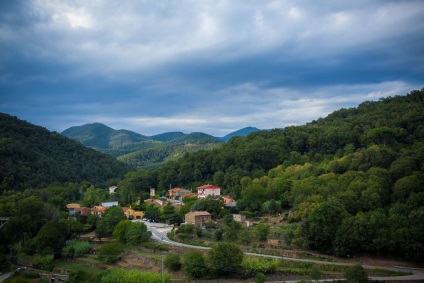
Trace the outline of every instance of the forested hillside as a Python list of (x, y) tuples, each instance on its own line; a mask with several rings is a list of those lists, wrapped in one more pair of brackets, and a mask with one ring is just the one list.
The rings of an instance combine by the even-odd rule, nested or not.
[(100, 123), (93, 123), (80, 126), (72, 127), (62, 132), (62, 134), (81, 143), (86, 146), (91, 147), (101, 152), (111, 155), (132, 166), (140, 168), (153, 168), (162, 166), (165, 161), (176, 159), (186, 153), (196, 151), (200, 149), (208, 149), (213, 148), (221, 144), (220, 140), (210, 135), (198, 132), (187, 134), (180, 132), (170, 132), (148, 137), (126, 130), (115, 130), (107, 126)]
[(0, 192), (4, 190), (23, 190), (29, 188), (38, 188), (45, 187), (55, 182), (61, 183), (72, 182), (78, 183), (84, 181), (99, 185), (103, 184), (108, 180), (114, 178), (122, 178), (131, 168), (127, 165), (109, 156), (88, 148), (55, 132), (51, 132), (42, 127), (34, 125), (7, 114), (0, 114)]
[(222, 187), (225, 192), (236, 198), (239, 210), (262, 213), (275, 213), (284, 209), (290, 210), (289, 220), (294, 223), (302, 223), (292, 233), (293, 241), (299, 246), (345, 256), (366, 252), (402, 256), (417, 260), (424, 260), (424, 90), (412, 91), (408, 95), (385, 98), (377, 102), (364, 102), (355, 108), (338, 110), (326, 117), (302, 126), (295, 126), (279, 130), (255, 132), (243, 138), (237, 136), (217, 149), (192, 153), (157, 170), (132, 172), (121, 184), (127, 196), (136, 196), (153, 186), (165, 192), (169, 185), (190, 188), (208, 182)]

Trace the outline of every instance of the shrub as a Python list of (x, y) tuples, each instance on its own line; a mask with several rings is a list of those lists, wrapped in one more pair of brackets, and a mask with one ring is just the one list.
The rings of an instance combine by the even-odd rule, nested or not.
[(98, 259), (101, 261), (109, 263), (113, 263), (117, 261), (121, 258), (121, 254), (123, 251), (123, 247), (121, 244), (117, 243), (107, 243), (109, 244), (105, 244), (100, 248), (99, 253)]
[(183, 269), (185, 274), (193, 278), (201, 278), (205, 276), (208, 272), (208, 271), (203, 254), (199, 251), (192, 251), (194, 252), (186, 253), (183, 257)]
[(166, 283), (170, 281), (170, 275), (167, 273), (162, 273), (164, 274), (148, 271), (128, 270), (116, 269), (111, 269), (113, 270), (108, 270), (101, 273), (97, 278), (96, 282), (105, 283), (113, 283), (117, 282), (126, 283), (140, 282), (147, 283), (154, 283), (159, 282)]
[(48, 255), (38, 256), (35, 257), (35, 264), (36, 268), (43, 269), (43, 270), (52, 271), (54, 268), (55, 267), (54, 262), (54, 255), (52, 254)]
[(182, 225), (178, 228), (177, 233), (189, 234), (193, 234), (194, 232), (194, 228), (195, 228), (193, 224), (184, 224), (186, 225)]
[(208, 266), (214, 273), (218, 275), (231, 273), (239, 271), (239, 268), (243, 260), (244, 255), (240, 248), (236, 245), (231, 243), (218, 243), (210, 249), (207, 253), (207, 260)]
[(214, 239), (217, 241), (221, 241), (223, 237), (223, 232), (220, 230), (216, 230), (214, 233)]
[(344, 274), (346, 279), (348, 283), (364, 283), (368, 282), (368, 277), (367, 273), (363, 267), (361, 265), (357, 264), (350, 267), (346, 270)]
[(255, 283), (264, 283), (266, 281), (266, 277), (265, 274), (264, 274), (260, 272), (256, 274), (255, 279)]
[(182, 266), (181, 259), (179, 254), (168, 254), (165, 259), (164, 264), (166, 268), (172, 271), (176, 271), (180, 270)]
[(256, 273), (260, 272), (263, 273), (271, 273), (276, 272), (277, 269), (281, 262), (277, 259), (271, 259), (255, 257), (245, 257), (243, 260), (242, 264), (242, 268), (246, 271)]
[(66, 256), (70, 258), (83, 256), (84, 255), (88, 253), (90, 248), (89, 243), (86, 241), (84, 241), (72, 240), (68, 245), (64, 247), (62, 251)]

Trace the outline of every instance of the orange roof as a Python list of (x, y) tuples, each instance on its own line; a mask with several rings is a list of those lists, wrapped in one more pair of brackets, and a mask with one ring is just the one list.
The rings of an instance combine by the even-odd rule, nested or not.
[(171, 192), (176, 192), (184, 190), (185, 189), (179, 188), (175, 188), (168, 190)]
[(206, 184), (208, 185), (204, 185), (202, 186), (196, 188), (198, 189), (219, 189), (221, 188), (213, 185)]
[(180, 196), (184, 198), (185, 197), (197, 197), (197, 194), (195, 193), (186, 193), (188, 194), (184, 194)]
[(197, 216), (210, 216), (211, 214), (209, 212), (205, 211), (193, 211), (186, 214), (191, 214)]
[(68, 209), (75, 208), (79, 208), (80, 206), (80, 204), (76, 203), (69, 203), (71, 204), (67, 204), (66, 206)]
[(103, 206), (95, 206), (91, 209), (95, 211), (103, 212), (107, 210), (107, 208)]

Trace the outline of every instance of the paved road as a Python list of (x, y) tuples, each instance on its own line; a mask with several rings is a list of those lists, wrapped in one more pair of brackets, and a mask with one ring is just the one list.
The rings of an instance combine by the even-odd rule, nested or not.
[(6, 272), (8, 273), (1, 274), (0, 277), (0, 282), (2, 282), (6, 279), (12, 275), (12, 272)]
[[(152, 223), (144, 222), (147, 226), (148, 230), (152, 232), (152, 238), (157, 241), (158, 241), (175, 246), (178, 246), (196, 249), (206, 250), (211, 249), (208, 247), (204, 247), (184, 244), (172, 241), (167, 238), (166, 234), (172, 230), (172, 226), (160, 223)], [(411, 275), (392, 277), (370, 277), (370, 279), (377, 280), (391, 281), (392, 280), (402, 280), (406, 281), (411, 280), (424, 280), (424, 269), (401, 267), (386, 267), (366, 265), (362, 265), (364, 268), (371, 269), (377, 268), (403, 272), (408, 272), (412, 273)], [(303, 262), (309, 262), (322, 264), (345, 265), (353, 265), (350, 263), (332, 262), (304, 259), (292, 258), (284, 257), (284, 260), (287, 260)], [(279, 259), (283, 259), (283, 256), (277, 256), (260, 254), (244, 252), (247, 255)]]

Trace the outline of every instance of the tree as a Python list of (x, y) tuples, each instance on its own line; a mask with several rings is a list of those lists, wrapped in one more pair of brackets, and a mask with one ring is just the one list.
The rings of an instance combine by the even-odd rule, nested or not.
[(151, 232), (147, 230), (147, 226), (143, 223), (139, 222), (131, 222), (131, 224), (126, 228), (125, 239), (128, 244), (137, 245), (143, 242), (145, 242), (150, 238), (152, 234)]
[(169, 202), (163, 207), (162, 212), (160, 218), (166, 222), (168, 222), (171, 216), (172, 215), (176, 212), (174, 206)]
[(348, 283), (367, 283), (368, 281), (368, 277), (367, 273), (363, 267), (361, 265), (357, 264), (348, 268), (344, 274), (346, 279)]
[(97, 226), (96, 233), (97, 237), (102, 238), (100, 237), (111, 236), (116, 225), (121, 221), (126, 219), (125, 215), (122, 211), (121, 207), (117, 206), (113, 206), (106, 211)]
[(164, 262), (165, 267), (170, 270), (172, 271), (176, 271), (180, 270), (182, 266), (180, 254), (168, 254), (165, 259)]
[(319, 206), (312, 210), (307, 219), (307, 238), (309, 241), (309, 245), (311, 248), (323, 251), (330, 252), (333, 247), (333, 242), (336, 237), (337, 230), (344, 218), (348, 216), (348, 214), (344, 208), (341, 203), (336, 200), (331, 200), (326, 202), (321, 203)]
[(191, 211), (207, 211), (211, 214), (213, 219), (216, 219), (219, 215), (224, 205), (222, 198), (210, 195), (206, 197), (207, 198), (197, 200), (191, 208)]
[(239, 271), (244, 255), (241, 249), (237, 245), (230, 243), (218, 243), (209, 250), (206, 258), (209, 269), (218, 275), (225, 274), (235, 273)]
[(113, 231), (113, 235), (117, 241), (124, 244), (126, 240), (125, 239), (126, 231), (128, 227), (132, 224), (132, 222), (128, 220), (122, 220), (116, 225)]
[(100, 261), (103, 261), (109, 263), (113, 263), (120, 259), (121, 258), (121, 254), (124, 250), (122, 245), (118, 243), (108, 243), (103, 245), (102, 245), (99, 251), (99, 255), (98, 257)]
[(161, 213), (158, 207), (152, 204), (151, 204), (147, 206), (145, 216), (146, 218), (151, 219), (157, 221), (159, 221), (161, 214)]
[(183, 255), (183, 265), (184, 273), (189, 276), (193, 278), (201, 278), (205, 276), (208, 272), (208, 271), (205, 260), (202, 253), (199, 251), (192, 251), (194, 252), (190, 252)]
[(262, 223), (261, 223), (255, 226), (255, 233), (257, 238), (261, 241), (266, 241), (268, 237), (270, 230), (270, 226), (266, 224)]
[(37, 252), (40, 253), (50, 254), (54, 254), (55, 258), (60, 258), (62, 250), (66, 243), (67, 234), (68, 234), (67, 228), (65, 224), (60, 222), (49, 222), (41, 228), (37, 235), (35, 242), (37, 246)]
[(168, 224), (176, 226), (178, 226), (182, 223), (184, 223), (184, 220), (182, 216), (181, 215), (177, 213), (173, 213), (169, 218), (168, 220)]

